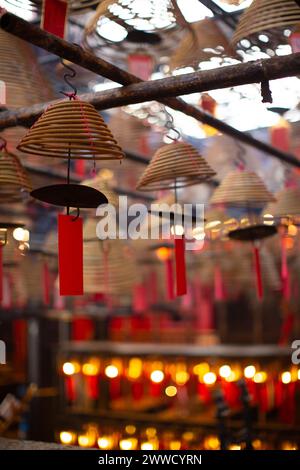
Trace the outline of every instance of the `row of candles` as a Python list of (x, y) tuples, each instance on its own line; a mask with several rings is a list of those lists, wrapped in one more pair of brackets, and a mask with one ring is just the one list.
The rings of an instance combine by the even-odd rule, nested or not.
[(292, 422), (295, 414), (296, 400), (296, 392), (300, 387), (300, 369), (295, 366), (279, 371), (282, 366), (278, 363), (269, 364), (267, 370), (263, 368), (258, 364), (240, 363), (211, 365), (206, 362), (188, 363), (182, 360), (171, 362), (159, 360), (142, 359), (138, 357), (126, 358), (104, 358), (92, 357), (81, 362), (74, 359), (60, 364), (60, 372), (63, 379), (66, 400), (70, 406), (94, 408), (97, 403), (106, 398), (107, 403), (119, 399), (126, 398), (126, 406), (134, 408), (134, 403), (145, 398), (150, 398), (163, 400), (166, 406), (174, 407), (177, 403), (181, 407), (188, 406), (188, 398), (197, 396), (201, 404), (208, 404), (213, 402), (214, 392), (217, 387), (221, 388), (225, 401), (231, 409), (241, 408), (241, 391), (240, 382), (241, 378), (246, 383), (252, 405), (257, 405), (262, 413), (266, 413), (272, 409), (279, 409), (283, 422)]
[[(101, 450), (163, 450), (220, 450), (221, 446), (221, 442), (217, 435), (213, 434), (203, 435), (196, 431), (188, 430), (182, 432), (158, 429), (152, 426), (139, 429), (133, 424), (128, 424), (123, 428), (116, 429), (108, 428), (100, 428), (95, 424), (89, 423), (80, 432), (70, 429), (64, 429), (59, 432), (57, 436), (59, 442), (65, 445), (78, 445), (83, 448), (97, 448)], [(267, 450), (275, 448), (279, 450), (298, 450), (298, 446), (297, 442), (286, 440), (279, 442), (275, 440), (254, 438), (252, 442), (253, 450)], [(228, 450), (243, 450), (245, 447), (245, 443), (232, 443), (228, 445)]]

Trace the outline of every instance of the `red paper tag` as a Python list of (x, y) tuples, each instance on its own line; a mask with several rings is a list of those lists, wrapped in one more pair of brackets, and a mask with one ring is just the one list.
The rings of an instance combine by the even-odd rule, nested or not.
[(0, 80), (0, 108), (6, 105), (6, 86), (4, 81)]
[(147, 81), (150, 77), (153, 69), (153, 61), (151, 56), (147, 55), (138, 54), (135, 54), (128, 56), (128, 66), (129, 72), (143, 80)]
[(300, 34), (299, 32), (295, 32), (290, 35), (289, 40), (290, 46), (291, 44), (292, 52), (295, 53), (300, 52)]
[(62, 38), (64, 38), (65, 33), (66, 21), (67, 17), (68, 3), (62, 0), (43, 0), (43, 12), (41, 20), (41, 28), (50, 33)]
[(3, 247), (4, 246), (0, 245), (0, 302), (2, 302), (3, 298)]
[(175, 249), (176, 271), (176, 278), (177, 292), (177, 296), (181, 296), (187, 293), (186, 273), (185, 254), (185, 244), (184, 237), (175, 237), (174, 242), (175, 240)]
[(83, 227), (82, 218), (77, 218), (75, 221), (73, 216), (58, 214), (58, 237), (59, 271), (60, 295), (83, 295)]

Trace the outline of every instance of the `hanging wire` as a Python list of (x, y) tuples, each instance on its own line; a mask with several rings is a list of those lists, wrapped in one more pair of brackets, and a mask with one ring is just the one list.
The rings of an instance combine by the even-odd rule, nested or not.
[(234, 141), (236, 145), (237, 151), (234, 161), (234, 163), (240, 170), (244, 170), (246, 166), (246, 161), (244, 157), (246, 153), (245, 147), (242, 144), (239, 140), (236, 140)]
[(65, 68), (70, 72), (66, 72), (63, 77), (66, 84), (73, 90), (72, 92), (68, 92), (60, 91), (60, 93), (66, 96), (70, 99), (75, 99), (75, 98), (77, 94), (77, 89), (73, 83), (69, 80), (75, 78), (76, 74), (76, 72), (74, 68), (64, 62), (64, 59), (61, 58), (60, 61), (64, 68)]

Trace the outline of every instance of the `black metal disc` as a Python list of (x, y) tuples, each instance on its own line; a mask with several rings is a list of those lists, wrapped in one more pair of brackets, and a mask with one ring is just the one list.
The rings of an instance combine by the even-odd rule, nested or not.
[(149, 44), (153, 45), (158, 44), (161, 42), (161, 38), (159, 34), (155, 33), (151, 33), (143, 31), (135, 30), (131, 30), (133, 31), (129, 31), (127, 37), (126, 36), (126, 41), (140, 44), (140, 43)]
[(32, 197), (39, 200), (50, 204), (67, 207), (82, 208), (96, 208), (102, 204), (107, 204), (108, 200), (104, 194), (93, 188), (87, 186), (75, 184), (58, 184), (35, 189), (30, 193)]
[(282, 116), (288, 111), (289, 111), (290, 108), (284, 107), (269, 107), (267, 108), (270, 112), (271, 111), (281, 116)]
[(233, 230), (228, 233), (229, 238), (235, 240), (248, 242), (249, 241), (253, 241), (269, 237), (277, 233), (277, 230), (275, 226), (261, 225), (257, 225), (249, 227), (241, 228)]
[(23, 223), (18, 223), (4, 222), (0, 222), (0, 229), (11, 229), (18, 228), (20, 227), (22, 228), (26, 225)]

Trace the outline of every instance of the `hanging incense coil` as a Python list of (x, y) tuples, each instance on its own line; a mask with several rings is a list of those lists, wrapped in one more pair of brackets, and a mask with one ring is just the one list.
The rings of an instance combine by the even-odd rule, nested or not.
[(264, 211), (264, 215), (270, 215), (276, 218), (285, 217), (289, 218), (300, 217), (300, 188), (286, 188), (281, 191), (275, 195), (276, 199), (276, 202), (268, 205)]
[(88, 219), (84, 225), (83, 267), (84, 281), (84, 293), (129, 294), (133, 286), (137, 282), (138, 276), (137, 265), (133, 256), (125, 242), (119, 239), (102, 241), (96, 238), (96, 230), (97, 220), (93, 219)]
[[(181, 38), (185, 26), (181, 20), (177, 17), (177, 13), (172, 4), (169, 0), (160, 0), (159, 2), (152, 0), (146, 0), (142, 2), (138, 2), (134, 0), (129, 0), (124, 3), (123, 0), (103, 0), (98, 6), (94, 14), (88, 21), (85, 28), (85, 38), (88, 44), (100, 46), (102, 55), (119, 60), (123, 60), (127, 62), (128, 54), (140, 53), (148, 55), (155, 61), (156, 57), (162, 58), (166, 57), (166, 60)], [(101, 35), (101, 25), (110, 21), (117, 25), (124, 39), (122, 41), (114, 42)]]
[[(38, 62), (37, 57), (30, 45), (17, 37), (0, 29), (0, 80), (5, 82), (6, 88), (6, 108), (11, 109), (29, 106), (38, 103), (50, 101), (54, 99), (55, 95)], [(24, 127), (18, 126), (6, 129), (0, 134), (7, 140), (7, 149), (18, 156), (20, 155), (16, 148), (20, 140), (27, 131)], [(29, 161), (35, 164), (40, 164), (40, 159), (30, 156)], [(25, 4), (22, 4), (23, 9)], [(51, 164), (51, 159), (48, 163)]]
[(215, 173), (196, 149), (192, 145), (185, 142), (174, 142), (164, 146), (157, 150), (138, 183), (136, 188), (145, 191), (150, 191), (164, 189), (171, 189), (175, 187), (176, 180), (176, 187), (179, 188), (191, 185), (198, 184), (208, 181)]
[(5, 203), (15, 202), (22, 201), (26, 192), (29, 193), (31, 190), (31, 184), (28, 176), (26, 172), (20, 162), (18, 158), (14, 154), (7, 152), (5, 148), (0, 151), (0, 202)]
[(234, 206), (240, 206), (245, 207), (254, 206), (261, 207), (270, 202), (274, 202), (275, 199), (271, 192), (269, 192), (264, 183), (256, 173), (249, 171), (235, 171), (227, 174), (219, 186), (214, 192), (210, 200), (210, 204), (224, 204)]
[(67, 159), (85, 159), (104, 160), (121, 159), (124, 157), (124, 153), (115, 140), (102, 118), (91, 104), (78, 100), (71, 100), (56, 103), (48, 108), (36, 122), (23, 138), (17, 148), (26, 153), (42, 156)]
[(200, 62), (208, 61), (213, 57), (218, 57), (223, 58), (227, 57), (239, 58), (230, 44), (228, 40), (216, 22), (210, 19), (206, 19), (190, 25), (194, 32), (194, 36), (188, 31), (178, 46), (175, 48), (170, 60), (170, 66), (171, 70), (189, 66), (198, 69)]
[(43, 300), (44, 278), (44, 269), (47, 258), (42, 252), (38, 251), (29, 251), (23, 258), (21, 265), (21, 270), (23, 278), (24, 286), (27, 296), (29, 302), (33, 304), (41, 304)]
[(6, 104), (8, 108), (15, 108), (34, 104), (47, 101), (53, 99), (53, 94), (50, 87), (43, 74), (38, 64), (37, 59), (32, 49), (26, 42), (0, 29), (0, 60), (1, 64), (0, 73), (0, 80), (5, 82), (6, 86)]
[[(283, 33), (285, 29), (297, 25), (300, 21), (300, 8), (296, 1), (292, 0), (254, 0), (250, 7), (242, 14), (237, 28), (232, 39), (232, 43), (237, 44), (243, 39), (247, 39), (264, 48), (275, 49), (277, 45), (286, 43), (287, 39)], [(258, 35), (265, 34), (269, 40), (265, 43), (259, 40)]]
[(105, 175), (106, 170), (100, 170), (97, 175), (93, 178), (83, 181), (82, 184), (86, 186), (91, 187), (99, 191), (103, 194), (104, 194), (107, 199), (109, 204), (111, 204), (116, 207), (117, 207), (119, 203), (119, 199), (118, 196), (111, 187), (109, 179)]
[(22, 254), (18, 248), (18, 243), (14, 240), (13, 235), (13, 230), (8, 228), (7, 233), (7, 243), (3, 246), (2, 250), (3, 256), (3, 265), (8, 266), (14, 266), (19, 264), (22, 262), (23, 258)]

